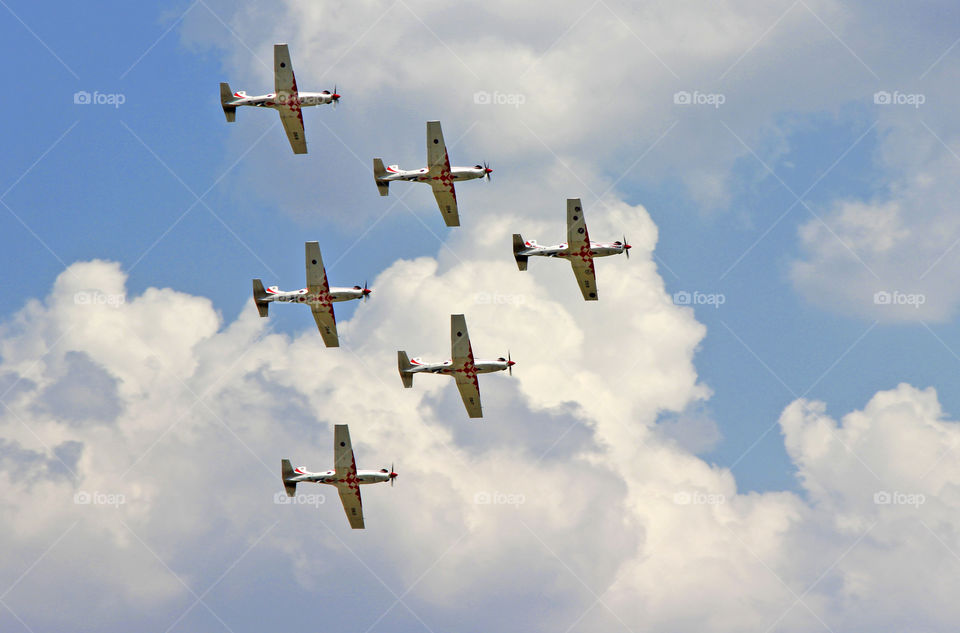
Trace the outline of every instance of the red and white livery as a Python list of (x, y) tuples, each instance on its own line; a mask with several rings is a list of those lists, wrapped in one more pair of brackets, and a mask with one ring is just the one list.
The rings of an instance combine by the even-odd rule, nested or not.
[(267, 317), (270, 302), (300, 303), (309, 305), (319, 330), (327, 347), (339, 347), (333, 303), (369, 297), (371, 290), (367, 286), (333, 287), (329, 286), (318, 242), (305, 242), (305, 260), (307, 287), (296, 291), (283, 291), (274, 285), (265, 289), (260, 279), (253, 279), (253, 297), (259, 313), (261, 317)]
[(267, 107), (277, 110), (294, 154), (307, 154), (307, 149), (302, 112), (303, 107), (331, 104), (335, 107), (341, 97), (336, 91), (308, 92), (299, 92), (294, 74), (287, 44), (274, 44), (274, 53), (275, 92), (263, 95), (249, 96), (243, 91), (232, 91), (228, 83), (224, 82), (220, 83), (220, 93), (221, 103), (227, 122), (235, 122), (237, 108), (243, 106)]
[(398, 165), (384, 166), (382, 159), (378, 158), (373, 159), (375, 181), (381, 196), (387, 196), (389, 192), (389, 183), (396, 181), (421, 182), (430, 184), (439, 208), (447, 226), (460, 226), (458, 207), (454, 182), (486, 177), (489, 181), (492, 171), (486, 163), (472, 167), (451, 167), (439, 121), (427, 121), (427, 167), (415, 170), (403, 170)]
[(427, 363), (418, 358), (409, 359), (405, 351), (398, 351), (398, 368), (404, 388), (412, 388), (414, 375), (418, 373), (429, 373), (453, 376), (470, 418), (483, 418), (477, 375), (481, 374), (506, 370), (512, 375), (513, 362), (508, 351), (508, 357), (494, 360), (475, 360), (463, 314), (451, 315), (451, 360), (435, 363)]
[(631, 246), (624, 237), (623, 241), (616, 241), (611, 243), (595, 242), (590, 240), (583, 214), (581, 199), (567, 199), (567, 242), (552, 246), (540, 246), (533, 240), (525, 241), (520, 234), (513, 234), (513, 252), (519, 270), (523, 271), (527, 270), (528, 258), (532, 256), (557, 257), (569, 259), (584, 299), (588, 301), (598, 300), (594, 258), (624, 253), (629, 259), (629, 250)]
[(297, 483), (317, 483), (335, 486), (352, 529), (365, 529), (360, 490), (361, 485), (390, 481), (391, 487), (397, 475), (392, 468), (375, 471), (371, 470), (358, 470), (352, 448), (348, 425), (335, 425), (334, 438), (334, 469), (322, 472), (311, 472), (302, 467), (293, 468), (288, 459), (282, 459), (282, 480), (288, 497), (295, 497)]

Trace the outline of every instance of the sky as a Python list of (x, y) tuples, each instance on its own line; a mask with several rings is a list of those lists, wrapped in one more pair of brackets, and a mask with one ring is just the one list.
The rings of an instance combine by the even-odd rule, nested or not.
[[(7, 88), (0, 169), (0, 244), (8, 298), (0, 307), (0, 538), (0, 631), (249, 631), (283, 627), (349, 631), (953, 631), (960, 555), (958, 424), (960, 221), (955, 211), (960, 163), (960, 9), (950, 3), (838, 2), (490, 2), (471, 6), (425, 1), (76, 3), (1, 1), (1, 58)], [(278, 304), (261, 320), (250, 297), (252, 277), (288, 290), (303, 287), (302, 243), (318, 240), (332, 285), (370, 284), (370, 301), (335, 305), (342, 348), (326, 349), (306, 311)], [(372, 179), (372, 159), (421, 168), (426, 120), (440, 120), (453, 164), (491, 163), (493, 179), (457, 185), (462, 227), (446, 228), (427, 187), (398, 182), (381, 198)], [(293, 156), (275, 113), (245, 107), (229, 125), (219, 106), (219, 81), (254, 95), (272, 91), (272, 44), (287, 42), (301, 90), (338, 90), (341, 104), (304, 110), (308, 155)], [(438, 361), (449, 356), (447, 328), (452, 313), (465, 313), (478, 357), (513, 356), (515, 372), (480, 377), (485, 419), (469, 420), (450, 380), (424, 375), (407, 391), (396, 375), (396, 350)], [(365, 531), (351, 531), (333, 489), (316, 485), (287, 503), (279, 477), (282, 457), (316, 471), (331, 468), (333, 425), (349, 424), (359, 468), (396, 467), (397, 485), (364, 487)], [(548, 244), (565, 240), (565, 199), (579, 196), (593, 240), (629, 239), (632, 255), (597, 261), (599, 302), (584, 303), (566, 264), (537, 258), (521, 273), (511, 258), (511, 233)]]

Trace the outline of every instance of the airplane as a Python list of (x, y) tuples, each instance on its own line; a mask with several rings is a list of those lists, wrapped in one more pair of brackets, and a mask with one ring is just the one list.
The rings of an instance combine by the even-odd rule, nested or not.
[(451, 318), (451, 360), (435, 363), (425, 363), (420, 358), (409, 359), (405, 351), (398, 351), (398, 367), (403, 387), (412, 388), (414, 375), (418, 373), (429, 373), (453, 376), (469, 416), (473, 418), (482, 418), (482, 411), (477, 374), (507, 370), (512, 377), (512, 366), (516, 364), (511, 358), (509, 352), (507, 358), (502, 357), (495, 360), (475, 360), (467, 329), (464, 314), (453, 314)]
[(515, 259), (520, 271), (527, 271), (528, 257), (537, 256), (569, 258), (584, 299), (588, 301), (598, 300), (594, 262), (594, 258), (624, 253), (629, 259), (629, 251), (632, 247), (626, 240), (609, 243), (594, 242), (590, 240), (584, 218), (580, 199), (567, 199), (567, 230), (568, 242), (553, 246), (540, 246), (533, 240), (525, 241), (520, 234), (513, 234), (513, 250)]
[(326, 90), (319, 92), (302, 92), (298, 90), (287, 44), (274, 44), (274, 55), (275, 92), (257, 96), (248, 96), (245, 91), (232, 91), (228, 83), (220, 82), (220, 93), (221, 103), (227, 122), (236, 122), (236, 107), (249, 106), (275, 108), (278, 112), (294, 154), (306, 154), (307, 150), (302, 112), (303, 107), (332, 104), (335, 108), (340, 98), (335, 86), (333, 93)]
[(364, 282), (364, 287), (354, 286), (350, 288), (329, 286), (318, 242), (305, 242), (305, 257), (307, 288), (294, 291), (281, 291), (276, 285), (265, 289), (260, 279), (253, 279), (253, 295), (260, 317), (267, 317), (270, 302), (304, 303), (309, 304), (319, 330), (327, 347), (339, 347), (338, 335), (332, 303), (362, 298), (367, 299), (371, 291)]
[(337, 488), (342, 504), (352, 529), (365, 529), (359, 485), (378, 483), (389, 481), (392, 487), (397, 474), (391, 465), (390, 470), (382, 469), (378, 471), (357, 469), (349, 433), (348, 425), (335, 425), (334, 436), (334, 469), (323, 472), (311, 472), (302, 467), (293, 468), (288, 458), (281, 460), (282, 481), (288, 497), (295, 497), (297, 483), (316, 483), (332, 485)]
[(451, 167), (439, 121), (428, 121), (426, 125), (427, 133), (427, 160), (428, 166), (417, 170), (403, 170), (397, 164), (385, 168), (381, 158), (374, 158), (374, 176), (380, 195), (386, 197), (389, 193), (389, 183), (395, 181), (425, 182), (430, 184), (446, 225), (453, 227), (460, 225), (454, 182), (486, 177), (489, 182), (492, 171), (486, 163), (472, 167)]

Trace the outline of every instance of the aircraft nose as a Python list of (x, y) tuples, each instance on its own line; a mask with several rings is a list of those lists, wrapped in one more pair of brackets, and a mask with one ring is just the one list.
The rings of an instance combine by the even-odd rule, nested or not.
[(509, 361), (507, 361), (507, 366), (510, 367), (514, 366), (517, 363), (509, 359)]
[(389, 474), (389, 478), (392, 479), (396, 478), (399, 475), (395, 472), (390, 472)]
[(633, 247), (629, 244), (625, 244), (624, 247), (625, 249), (629, 249)]
[(362, 290), (362, 294), (365, 295), (369, 295), (372, 291), (371, 289), (367, 288), (363, 288)]
[(484, 169), (485, 173), (492, 173), (493, 170), (492, 169), (487, 167), (487, 168)]

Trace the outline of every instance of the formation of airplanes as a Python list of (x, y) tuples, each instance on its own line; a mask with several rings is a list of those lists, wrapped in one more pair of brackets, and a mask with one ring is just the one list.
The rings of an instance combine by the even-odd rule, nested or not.
[(283, 484), (288, 497), (295, 497), (297, 483), (315, 483), (336, 486), (342, 504), (352, 529), (364, 529), (364, 523), (360, 485), (388, 482), (392, 484), (398, 475), (392, 468), (377, 470), (358, 470), (351, 442), (348, 425), (338, 425), (334, 428), (334, 469), (321, 472), (311, 472), (302, 467), (293, 468), (288, 458), (281, 460), (281, 471)]
[[(451, 166), (440, 121), (426, 121), (427, 166), (407, 171), (396, 165), (385, 166), (381, 158), (373, 158), (373, 175), (380, 196), (388, 196), (392, 181), (429, 183), (446, 226), (461, 226), (455, 182), (485, 178), (490, 181), (492, 170), (486, 162), (470, 167)], [(338, 91), (302, 92), (298, 89), (287, 44), (275, 44), (274, 49), (274, 92), (250, 97), (243, 91), (234, 92), (226, 82), (220, 83), (220, 101), (227, 122), (235, 122), (237, 108), (242, 106), (265, 107), (277, 110), (294, 154), (307, 154), (302, 111), (304, 107), (330, 104), (335, 108), (340, 98)], [(282, 291), (276, 286), (265, 287), (260, 279), (253, 279), (253, 298), (260, 317), (268, 317), (270, 304), (274, 302), (307, 304), (326, 347), (339, 347), (339, 341), (333, 303), (368, 298), (371, 292), (367, 286), (333, 287), (329, 284), (318, 241), (307, 241), (305, 245), (306, 287), (296, 291)], [(475, 359), (464, 314), (451, 314), (451, 359), (430, 363), (398, 350), (398, 371), (404, 388), (412, 388), (414, 376), (420, 373), (453, 376), (469, 418), (483, 418), (478, 374), (506, 371), (511, 375), (515, 363), (509, 355), (492, 360)], [(520, 271), (526, 271), (530, 257), (549, 257), (565, 259), (570, 262), (584, 301), (599, 300), (594, 259), (622, 253), (628, 257), (631, 246), (627, 241), (595, 242), (590, 240), (580, 198), (569, 198), (567, 202), (567, 242), (543, 247), (534, 240), (526, 240), (519, 234), (513, 234), (513, 256)], [(360, 485), (395, 481), (397, 474), (392, 468), (370, 471), (357, 469), (347, 424), (337, 424), (334, 430), (334, 469), (314, 473), (302, 467), (293, 468), (287, 459), (282, 459), (282, 480), (287, 496), (294, 497), (298, 483), (319, 483), (336, 486), (351, 528), (364, 529), (364, 521)]]

